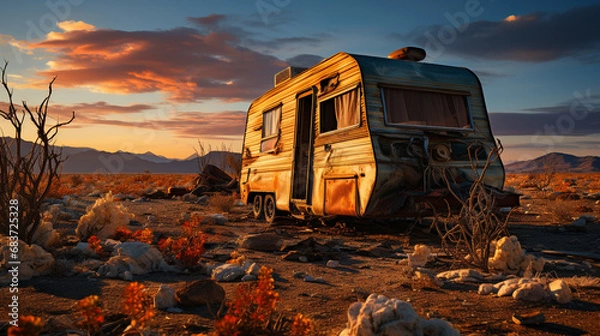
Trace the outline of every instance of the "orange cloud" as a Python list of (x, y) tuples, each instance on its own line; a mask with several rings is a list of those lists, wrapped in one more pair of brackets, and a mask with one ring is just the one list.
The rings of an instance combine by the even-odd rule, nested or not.
[[(47, 63), (48, 68), (36, 74), (46, 78), (57, 76), (56, 86), (70, 87), (87, 86), (96, 91), (121, 94), (152, 92), (164, 92), (169, 100), (177, 102), (193, 102), (214, 99), (229, 101), (240, 101), (254, 99), (272, 86), (272, 75), (286, 66), (285, 62), (271, 56), (243, 47), (238, 36), (231, 32), (214, 30), (207, 33), (201, 29), (183, 27), (160, 31), (128, 31), (100, 29), (81, 21), (64, 21), (57, 25), (64, 31), (50, 33), (45, 40), (26, 44), (29, 50), (41, 50), (53, 53), (54, 57)], [(29, 86), (42, 87), (44, 80), (31, 81)], [(211, 23), (220, 17), (211, 17), (205, 19)]]

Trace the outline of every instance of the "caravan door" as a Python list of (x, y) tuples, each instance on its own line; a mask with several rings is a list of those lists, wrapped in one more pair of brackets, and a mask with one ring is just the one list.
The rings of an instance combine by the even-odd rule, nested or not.
[(294, 147), (294, 157), (292, 177), (292, 201), (302, 203), (309, 204), (311, 199), (312, 178), (313, 178), (312, 160), (313, 156), (312, 149), (314, 133), (313, 123), (314, 109), (315, 103), (313, 90), (310, 90), (298, 95), (296, 107), (295, 140)]

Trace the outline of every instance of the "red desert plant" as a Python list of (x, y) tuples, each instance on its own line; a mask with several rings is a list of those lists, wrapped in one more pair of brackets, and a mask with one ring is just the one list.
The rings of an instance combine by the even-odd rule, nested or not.
[(158, 246), (165, 256), (176, 259), (185, 267), (192, 267), (197, 266), (202, 256), (206, 251), (204, 244), (206, 240), (204, 235), (198, 228), (200, 222), (200, 218), (194, 218), (193, 220), (184, 222), (182, 227), (183, 233), (181, 237), (176, 239), (170, 238), (162, 239), (158, 242)]
[(101, 241), (97, 236), (93, 235), (88, 238), (88, 249), (89, 249), (99, 255), (103, 252), (103, 248), (101, 244)]
[(97, 295), (92, 295), (82, 299), (77, 302), (78, 313), (81, 314), (81, 320), (77, 323), (78, 327), (82, 328), (88, 332), (89, 335), (97, 331), (104, 322), (104, 317), (102, 312), (100, 300)]
[(123, 242), (125, 241), (134, 240), (148, 244), (152, 244), (154, 239), (154, 234), (152, 230), (148, 228), (143, 229), (133, 232), (125, 227), (122, 226), (117, 228), (115, 234), (113, 235), (113, 239), (118, 240)]
[(33, 316), (20, 316), (18, 320), (18, 326), (12, 326), (8, 328), (7, 335), (10, 336), (36, 336), (40, 334), (43, 329), (44, 325), (41, 318)]
[(125, 287), (123, 298), (122, 312), (130, 318), (131, 320), (130, 326), (135, 329), (140, 330), (145, 329), (147, 322), (155, 316), (155, 312), (152, 306), (152, 299), (145, 291), (145, 286), (137, 282), (132, 282)]

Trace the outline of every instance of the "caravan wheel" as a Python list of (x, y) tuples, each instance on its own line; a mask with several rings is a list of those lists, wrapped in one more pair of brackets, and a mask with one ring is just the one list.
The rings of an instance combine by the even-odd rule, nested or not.
[(256, 194), (253, 199), (253, 207), (252, 205), (254, 217), (257, 219), (262, 219), (264, 216), (263, 199), (263, 195), (259, 194)]
[(277, 210), (274, 195), (270, 194), (267, 194), (264, 199), (264, 214), (265, 218), (268, 223), (272, 223), (274, 221)]

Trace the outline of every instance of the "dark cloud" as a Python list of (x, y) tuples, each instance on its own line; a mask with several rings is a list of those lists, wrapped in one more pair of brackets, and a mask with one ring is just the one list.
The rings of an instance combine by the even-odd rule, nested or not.
[(394, 34), (393, 37), (406, 41), (410, 41), (426, 48), (434, 54), (440, 54), (446, 51), (453, 54), (489, 59), (534, 62), (544, 62), (571, 56), (580, 57), (582, 62), (600, 62), (600, 38), (598, 22), (600, 15), (600, 3), (586, 7), (581, 7), (558, 13), (535, 13), (519, 16), (512, 16), (502, 21), (489, 21), (481, 20), (464, 24), (465, 20), (456, 17), (444, 25), (435, 25), (415, 30), (407, 34)]
[(286, 59), (286, 61), (290, 66), (303, 67), (310, 67), (320, 62), (323, 58), (322, 56), (310, 54), (302, 54)]
[(221, 14), (211, 14), (211, 15), (204, 17), (190, 17), (187, 19), (191, 22), (196, 24), (200, 26), (211, 28), (215, 27), (219, 24), (223, 22), (225, 20), (226, 16)]

